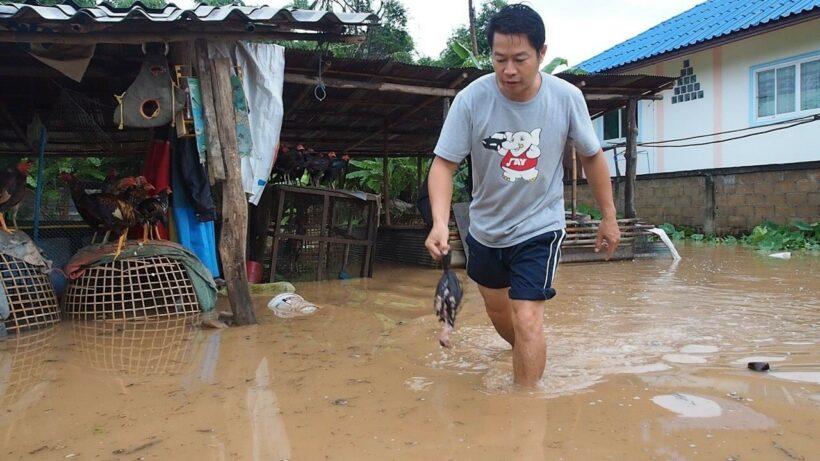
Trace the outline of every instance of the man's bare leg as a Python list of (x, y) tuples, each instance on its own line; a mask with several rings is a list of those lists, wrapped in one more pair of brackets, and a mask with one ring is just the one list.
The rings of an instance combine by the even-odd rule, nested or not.
[(513, 316), (512, 305), (508, 296), (508, 288), (494, 289), (478, 285), (481, 294), (484, 300), (486, 311), (496, 330), (502, 338), (514, 347), (515, 343), (515, 333), (513, 325)]
[(546, 341), (543, 329), (544, 301), (512, 300), (512, 320), (514, 331), (515, 344), (513, 350), (513, 368), (515, 384), (527, 387), (533, 387), (542, 377), (546, 363)]

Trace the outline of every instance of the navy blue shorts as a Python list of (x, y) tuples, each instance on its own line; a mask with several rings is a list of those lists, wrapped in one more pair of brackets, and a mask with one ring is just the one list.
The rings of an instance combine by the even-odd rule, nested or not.
[(511, 247), (495, 248), (484, 246), (468, 234), (467, 239), (469, 253), (467, 267), (467, 275), (481, 286), (495, 289), (509, 288), (509, 298), (521, 300), (548, 300), (555, 296), (556, 292), (552, 284), (561, 254), (561, 245), (566, 235), (564, 228), (542, 234)]

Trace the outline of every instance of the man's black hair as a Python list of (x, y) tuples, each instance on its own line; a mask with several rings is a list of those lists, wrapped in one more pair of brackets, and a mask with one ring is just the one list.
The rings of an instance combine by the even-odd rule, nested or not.
[(496, 32), (506, 35), (522, 34), (526, 35), (531, 45), (539, 52), (543, 47), (545, 42), (545, 29), (543, 21), (539, 14), (529, 6), (522, 4), (511, 4), (504, 7), (491, 17), (486, 26), (486, 32), (488, 43), (492, 49), (494, 35)]

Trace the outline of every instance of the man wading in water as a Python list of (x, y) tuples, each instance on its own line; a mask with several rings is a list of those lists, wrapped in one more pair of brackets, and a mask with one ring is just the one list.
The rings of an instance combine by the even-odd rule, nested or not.
[(595, 245), (596, 252), (605, 247), (609, 259), (620, 241), (608, 167), (590, 119), (582, 93), (571, 84), (539, 71), (546, 53), (544, 24), (539, 15), (527, 5), (515, 4), (504, 7), (488, 23), (486, 33), (491, 48), (494, 73), (477, 79), (455, 97), (434, 152), (436, 156), (429, 173), (429, 193), (434, 223), (425, 244), (432, 257), (438, 261), (448, 250), (448, 226), (454, 173), (459, 163), (468, 155), (472, 156), (474, 196), (470, 206), (470, 226), (467, 241), (469, 253), (467, 273), (478, 285), (488, 314), (496, 330), (513, 348), (514, 383), (531, 388), (539, 381), (545, 369), (546, 343), (543, 326), (544, 302), (556, 295), (552, 285), (565, 234), (562, 157), (566, 144), (572, 143), (579, 154), (589, 184), (603, 214)]

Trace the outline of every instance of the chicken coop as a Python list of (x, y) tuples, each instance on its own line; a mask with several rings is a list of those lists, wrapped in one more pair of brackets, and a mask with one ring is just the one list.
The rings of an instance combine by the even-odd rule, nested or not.
[(60, 322), (60, 311), (55, 291), (47, 273), (48, 265), (26, 234), (12, 235), (0, 231), (0, 331), (0, 337), (5, 333), (19, 334), (26, 331), (47, 327)]
[(361, 192), (281, 185), (275, 185), (273, 193), (274, 206), (268, 234), (271, 239), (268, 266), (269, 280), (309, 281), (356, 277), (372, 277), (379, 213), (379, 196)]
[(199, 314), (201, 311), (195, 287), (183, 263), (163, 255), (120, 259), (92, 266), (85, 269), (81, 276), (71, 281), (63, 300), (63, 311), (67, 317), (79, 320), (117, 320), (155, 318), (167, 318)]

